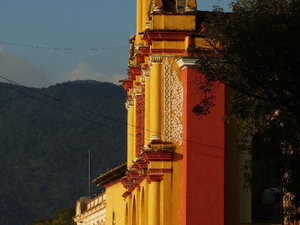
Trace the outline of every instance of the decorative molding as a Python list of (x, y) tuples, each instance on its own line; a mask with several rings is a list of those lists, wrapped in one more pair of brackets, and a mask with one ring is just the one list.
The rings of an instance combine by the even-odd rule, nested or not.
[(144, 85), (145, 85), (145, 79), (146, 79), (144, 75), (142, 75), (141, 78), (141, 84)]
[(140, 82), (136, 82), (135, 84), (136, 86), (134, 88), (134, 93), (135, 97), (143, 95), (143, 88), (141, 83)]
[(125, 174), (120, 180), (126, 190), (126, 191), (123, 195), (124, 199), (125, 198), (131, 195), (131, 194), (135, 189), (139, 190), (141, 184), (146, 177), (149, 182), (158, 182), (162, 180), (165, 173), (171, 173), (173, 168), (148, 168), (148, 164), (152, 161), (164, 161), (168, 162), (172, 161), (173, 155), (173, 148), (171, 144), (165, 144), (166, 148), (160, 145), (164, 149), (158, 150), (149, 149), (141, 151), (141, 155), (133, 162), (133, 166), (128, 169)]
[(128, 96), (127, 98), (127, 102), (126, 100), (125, 105), (126, 109), (130, 109), (129, 108), (134, 106), (134, 101), (132, 97), (130, 96)]
[(151, 161), (172, 161), (173, 155), (173, 151), (171, 150), (167, 151), (169, 150), (155, 151), (157, 150), (144, 150), (141, 155), (141, 156), (144, 161), (145, 162), (149, 163)]
[(140, 190), (140, 185), (147, 176), (148, 175), (140, 174), (140, 171), (136, 170), (135, 169), (134, 173), (138, 173), (140, 175), (136, 176), (133, 176), (129, 173), (133, 173), (132, 171), (130, 172), (128, 171), (126, 175), (121, 180), (122, 183), (125, 189), (127, 189), (123, 196), (125, 198), (131, 194), (135, 189)]
[(129, 78), (131, 78), (132, 80), (136, 80), (135, 79), (137, 75), (141, 75), (141, 67), (139, 66), (130, 66), (128, 69), (128, 74)]
[(148, 165), (147, 167), (148, 164), (144, 159), (140, 157), (140, 158), (137, 159), (132, 167), (138, 170), (142, 170), (147, 169)]
[(146, 77), (144, 78), (149, 78), (150, 76), (150, 72), (149, 68), (145, 68), (145, 70), (143, 67), (142, 72), (142, 76)]
[(161, 143), (161, 135), (159, 134), (155, 134), (150, 137), (150, 142), (153, 143)]
[(130, 180), (139, 178), (139, 171), (134, 169), (129, 169), (126, 173), (126, 174), (129, 179)]
[(183, 142), (182, 133), (183, 135), (183, 126), (182, 122), (183, 110), (183, 86), (180, 80), (179, 79), (177, 72), (173, 69), (171, 80), (171, 108), (172, 112), (171, 123), (171, 138), (176, 142), (180, 144), (184, 143)]
[(186, 4), (185, 9), (186, 12), (193, 12), (197, 10), (197, 1), (195, 0), (186, 0)]
[(148, 170), (150, 174), (151, 173), (170, 173), (174, 170), (173, 169), (161, 168), (152, 168)]
[(106, 218), (106, 197), (105, 193), (101, 194), (96, 197), (92, 199), (81, 199), (77, 201), (76, 206), (76, 214), (73, 218), (76, 223), (81, 223), (85, 224), (89, 222), (95, 224), (100, 221), (104, 222)]
[(151, 29), (151, 19), (149, 17), (146, 19), (145, 26), (146, 31), (147, 30)]
[(151, 45), (152, 43), (152, 41), (179, 41), (184, 42), (187, 35), (188, 35), (192, 32), (190, 30), (176, 31), (158, 30), (147, 30), (144, 34), (143, 39), (148, 43), (146, 44)]
[(182, 134), (183, 130), (182, 118), (183, 114), (183, 87), (181, 82), (176, 71), (174, 69), (172, 72), (172, 63), (166, 58), (164, 66), (164, 140), (168, 142), (172, 142), (173, 141), (178, 143), (181, 145), (183, 142)]
[(145, 62), (145, 56), (142, 54), (136, 54), (135, 56), (139, 63), (141, 64)]
[(132, 89), (133, 85), (133, 80), (131, 79), (126, 79), (121, 81), (124, 82), (122, 84), (123, 88), (128, 92), (131, 87)]
[(144, 68), (142, 69), (141, 82), (143, 84), (145, 84), (146, 80), (145, 82), (145, 79), (149, 79), (150, 77), (150, 72), (149, 68)]
[(154, 54), (178, 54), (182, 55), (185, 51), (184, 49), (171, 49), (161, 48), (159, 49), (151, 49), (151, 53)]
[(181, 58), (178, 60), (177, 61), (178, 66), (183, 69), (187, 67), (194, 67), (196, 66), (196, 62), (199, 60), (196, 58), (188, 58), (182, 57), (184, 58)]
[(131, 107), (132, 107), (128, 101), (126, 101), (125, 104), (125, 106), (127, 110)]
[(141, 54), (143, 54), (145, 56), (149, 56), (150, 52), (150, 47), (148, 46), (143, 46), (139, 48), (140, 55)]
[(163, 175), (148, 175), (148, 177), (147, 177), (149, 182), (159, 182), (163, 180)]
[(163, 138), (166, 142), (167, 141), (171, 142), (171, 99), (171, 88), (170, 90), (171, 82), (171, 75), (172, 63), (166, 58), (164, 66), (164, 121), (163, 119), (164, 125), (164, 133)]
[(144, 146), (144, 125), (145, 107), (145, 87), (146, 86), (143, 85), (139, 86), (140, 90), (140, 95), (136, 96), (136, 124), (138, 124), (138, 126), (136, 128), (136, 154), (137, 158), (140, 154), (140, 153)]
[(153, 12), (161, 12), (163, 8), (162, 0), (153, 0)]
[(132, 195), (132, 193), (128, 191), (127, 191), (121, 196), (124, 198), (131, 197)]
[(120, 180), (124, 187), (124, 188), (128, 188), (130, 186), (130, 182), (131, 182), (129, 178), (126, 176), (125, 176)]
[(151, 58), (151, 64), (158, 64), (162, 63), (162, 57), (159, 55), (152, 55)]

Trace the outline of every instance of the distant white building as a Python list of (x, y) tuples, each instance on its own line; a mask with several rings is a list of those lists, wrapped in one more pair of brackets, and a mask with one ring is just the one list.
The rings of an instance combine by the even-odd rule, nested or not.
[(107, 194), (103, 193), (92, 199), (88, 197), (82, 197), (77, 201), (76, 206), (76, 214), (74, 218), (74, 222), (75, 221), (77, 225), (105, 225), (106, 223), (106, 195)]

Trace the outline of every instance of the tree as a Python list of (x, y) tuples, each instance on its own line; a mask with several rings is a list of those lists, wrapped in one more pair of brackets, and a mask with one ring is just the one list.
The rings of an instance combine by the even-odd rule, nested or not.
[[(0, 169), (0, 221), (0, 225), (26, 224), (38, 216), (48, 217), (54, 214), (58, 208), (73, 205), (80, 196), (87, 194), (86, 171), (88, 156), (88, 149), (91, 149), (91, 177), (96, 177), (100, 172), (114, 167), (125, 160), (126, 156), (125, 146), (126, 126), (121, 126), (117, 121), (126, 121), (124, 103), (126, 94), (122, 87), (113, 84), (94, 81), (74, 81), (54, 85), (43, 89), (28, 88), (6, 83), (0, 83)], [(99, 188), (92, 184), (90, 193), (99, 193)], [(105, 115), (114, 118), (115, 122), (109, 121)], [(54, 97), (48, 99), (45, 95)], [(69, 105), (78, 106), (74, 108)], [(75, 179), (77, 184), (73, 185)]]
[(73, 219), (73, 218), (75, 215), (75, 211), (74, 207), (69, 207), (67, 208), (63, 208), (65, 209), (58, 210), (53, 220), (51, 225), (74, 225), (76, 224)]
[(40, 219), (36, 219), (33, 223), (32, 225), (52, 225), (52, 220), (47, 218), (43, 219), (42, 218)]
[(37, 219), (31, 224), (34, 225), (76, 225), (76, 224), (73, 219), (73, 218), (75, 215), (75, 211), (74, 207), (66, 207), (68, 208), (59, 209), (56, 213), (53, 219), (45, 218)]
[[(218, 9), (208, 19), (205, 24), (205, 30), (206, 40), (211, 47), (211, 51), (200, 53), (198, 64), (199, 71), (204, 75), (204, 79), (199, 82), (199, 89), (205, 96), (193, 110), (198, 114), (207, 114), (213, 105), (215, 84), (221, 82), (234, 90), (231, 108), (231, 119), (236, 119), (239, 123), (244, 136), (252, 136), (252, 160), (251, 165), (252, 169), (257, 168), (266, 172), (266, 178), (273, 171), (280, 171), (275, 173), (273, 181), (282, 187), (285, 191), (293, 194), (292, 203), (296, 208), (300, 206), (300, 68), (300, 0), (239, 0), (232, 4), (232, 13), (224, 13)], [(265, 169), (266, 164), (258, 165), (259, 160), (265, 157), (281, 163), (269, 163)], [(259, 183), (255, 177), (250, 177), (249, 182), (252, 187)]]

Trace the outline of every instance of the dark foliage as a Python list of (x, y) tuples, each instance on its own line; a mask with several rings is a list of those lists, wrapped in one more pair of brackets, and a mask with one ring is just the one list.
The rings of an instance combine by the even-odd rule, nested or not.
[[(195, 107), (195, 112), (200, 115), (208, 111), (212, 107), (213, 89), (216, 83), (223, 83), (234, 90), (231, 108), (231, 118), (238, 121), (243, 135), (248, 139), (253, 136), (251, 151), (252, 155), (251, 166), (253, 172), (248, 180), (251, 188), (262, 188), (275, 186), (280, 187), (283, 191), (292, 193), (295, 197), (291, 202), (295, 205), (299, 205), (300, 193), (300, 87), (300, 0), (238, 0), (232, 5), (233, 13), (224, 13), (218, 8), (206, 22), (205, 33), (207, 43), (211, 46), (211, 50), (200, 55), (197, 68), (206, 76), (199, 83), (199, 90), (203, 92), (204, 99)], [(294, 213), (288, 213), (292, 218)]]
[[(57, 209), (73, 205), (79, 197), (88, 194), (88, 150), (91, 149), (91, 177), (95, 178), (98, 174), (125, 161), (126, 126), (100, 116), (100, 114), (125, 122), (125, 93), (121, 87), (108, 83), (103, 83), (91, 81), (78, 81), (54, 85), (48, 88), (34, 89), (39, 92), (49, 95), (88, 110), (84, 111), (50, 99), (28, 89), (9, 84), (0, 83), (0, 182), (0, 225), (25, 224), (37, 217), (50, 217)], [(99, 188), (92, 186), (92, 193), (100, 192)], [(94, 114), (88, 113), (88, 111), (96, 112)]]
[(52, 219), (46, 218), (39, 218), (34, 221), (31, 225), (76, 225), (76, 224), (73, 219), (73, 218), (75, 215), (75, 208), (73, 207), (68, 207), (66, 208), (60, 209), (57, 211)]

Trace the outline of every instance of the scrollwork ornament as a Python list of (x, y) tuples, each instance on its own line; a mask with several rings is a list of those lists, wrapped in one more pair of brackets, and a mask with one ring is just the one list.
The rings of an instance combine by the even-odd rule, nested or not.
[(181, 82), (175, 69), (172, 72), (172, 62), (171, 64), (167, 58), (164, 64), (164, 137), (165, 141), (170, 141), (168, 142), (174, 141), (180, 144), (183, 142), (182, 136), (183, 130), (182, 118), (183, 114), (183, 87)]

